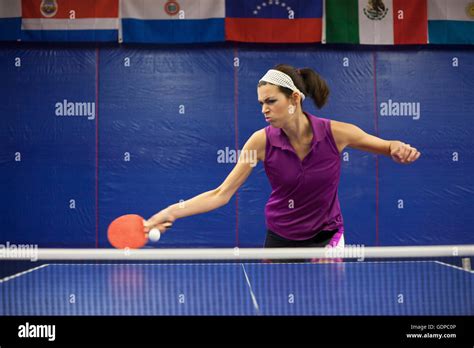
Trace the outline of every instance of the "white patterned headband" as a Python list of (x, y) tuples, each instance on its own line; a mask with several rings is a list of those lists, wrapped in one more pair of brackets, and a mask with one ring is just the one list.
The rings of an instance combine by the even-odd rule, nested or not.
[(284, 87), (289, 89), (295, 92), (299, 93), (303, 101), (305, 99), (305, 95), (295, 86), (293, 81), (290, 76), (280, 71), (272, 69), (270, 69), (260, 80), (259, 82), (264, 81), (275, 85)]

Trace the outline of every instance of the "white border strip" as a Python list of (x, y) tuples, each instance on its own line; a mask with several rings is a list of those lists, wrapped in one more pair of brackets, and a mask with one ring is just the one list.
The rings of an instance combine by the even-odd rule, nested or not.
[[(474, 245), (446, 245), (444, 246), (414, 246), (392, 247), (366, 247), (357, 249), (346, 246), (341, 250), (335, 251), (330, 248), (237, 248), (189, 249), (185, 248), (179, 249), (133, 249), (127, 250), (109, 249), (37, 249), (37, 260), (240, 260), (263, 259), (298, 259), (321, 258), (339, 258), (354, 259), (381, 258), (418, 258), (441, 257), (455, 257), (474, 256)], [(1, 255), (0, 260), (23, 260), (30, 259), (30, 256), (7, 255)]]
[(474, 270), (467, 270), (461, 267), (453, 265), (439, 261), (434, 261), (435, 263), (449, 267), (464, 271), (470, 273), (474, 273)]
[[(125, 266), (177, 266), (233, 266), (235, 267), (241, 265), (239, 262), (202, 262), (184, 263), (180, 262), (172, 263), (107, 263), (101, 262), (99, 263), (55, 263), (50, 266)], [(316, 265), (320, 266), (331, 265), (347, 265), (378, 264), (395, 263), (399, 264), (404, 263), (435, 263), (435, 260), (402, 260), (400, 261), (374, 261), (352, 262), (321, 262), (323, 263), (315, 262), (274, 262), (270, 263), (256, 262), (246, 262), (245, 265), (256, 265), (264, 267), (269, 267), (273, 265)]]
[(8, 281), (12, 279), (17, 278), (23, 275), (25, 275), (32, 272), (48, 266), (50, 265), (48, 264), (43, 264), (43, 265), (29, 269), (25, 271), (9, 276), (2, 279), (0, 279), (0, 284)]
[(118, 30), (119, 27), (117, 18), (92, 18), (70, 19), (45, 19), (41, 18), (37, 19), (25, 18), (22, 21), (22, 30)]

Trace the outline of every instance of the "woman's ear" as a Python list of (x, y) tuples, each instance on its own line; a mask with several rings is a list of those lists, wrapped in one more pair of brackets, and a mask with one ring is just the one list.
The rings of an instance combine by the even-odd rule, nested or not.
[(301, 102), (301, 95), (299, 93), (295, 92), (292, 94), (292, 98), (296, 106), (297, 105)]

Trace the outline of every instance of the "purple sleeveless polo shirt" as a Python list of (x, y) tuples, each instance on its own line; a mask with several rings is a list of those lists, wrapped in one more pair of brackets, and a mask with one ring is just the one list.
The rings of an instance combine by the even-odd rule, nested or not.
[(305, 112), (305, 114), (311, 123), (313, 132), (313, 137), (310, 151), (303, 161), (300, 160), (290, 143), (288, 138), (282, 129), (269, 126), (265, 127), (266, 137), (266, 148), (264, 165), (272, 190), (270, 197), (265, 208), (265, 215), (267, 228), (287, 239), (294, 240), (303, 240), (310, 239), (322, 230), (339, 230), (331, 241), (331, 245), (336, 245), (343, 232), (343, 219), (338, 198), (338, 188), (341, 167), (340, 155), (331, 131), (330, 120), (316, 117)]

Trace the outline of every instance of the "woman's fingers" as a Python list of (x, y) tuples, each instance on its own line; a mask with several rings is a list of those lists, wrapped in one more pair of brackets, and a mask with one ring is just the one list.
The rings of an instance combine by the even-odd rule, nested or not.
[(421, 155), (421, 153), (415, 148), (410, 146), (410, 144), (406, 144), (399, 142), (397, 146), (393, 148), (392, 155), (393, 158), (397, 163), (408, 164), (412, 163), (418, 159)]

